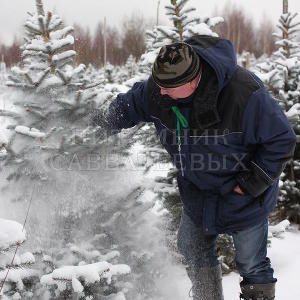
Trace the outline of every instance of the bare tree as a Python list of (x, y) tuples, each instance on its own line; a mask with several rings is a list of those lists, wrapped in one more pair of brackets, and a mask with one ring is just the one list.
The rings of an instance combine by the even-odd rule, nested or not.
[(97, 26), (95, 32), (92, 44), (92, 60), (94, 65), (98, 68), (103, 66), (104, 60), (104, 36), (103, 29), (104, 31), (103, 23), (99, 22)]
[(124, 64), (125, 60), (123, 51), (121, 47), (121, 40), (119, 32), (114, 28), (107, 26), (106, 31), (106, 37), (107, 49), (110, 49), (107, 53), (107, 61), (114, 65), (119, 65)]
[(272, 33), (275, 32), (275, 28), (271, 20), (266, 17), (263, 17), (263, 18), (259, 25), (257, 30), (256, 31), (256, 48), (254, 52), (256, 56), (259, 56), (264, 53), (268, 55), (270, 55), (276, 50), (275, 43)]
[(2, 45), (0, 47), (0, 57), (1, 59), (2, 55), (4, 56), (4, 60), (7, 66), (10, 67), (16, 64), (21, 61), (21, 52), (20, 47), (22, 43), (21, 43), (17, 37), (15, 37), (13, 42), (12, 45), (8, 46)]
[(75, 51), (77, 52), (76, 63), (82, 63), (86, 65), (93, 62), (92, 61), (92, 38), (90, 32), (88, 28), (84, 29), (79, 25), (78, 24), (74, 24), (75, 42)]
[(252, 18), (247, 15), (244, 9), (233, 5), (229, 1), (220, 11), (216, 10), (214, 15), (221, 15), (225, 18), (225, 22), (219, 25), (216, 30), (220, 36), (231, 40), (235, 48), (236, 52), (240, 54), (244, 51), (247, 51), (255, 54), (257, 57), (262, 55), (264, 53), (271, 54), (275, 48), (275, 44), (271, 33), (275, 31), (274, 26), (270, 20), (266, 18), (263, 19), (257, 29), (252, 19)]
[(123, 21), (122, 28), (122, 48), (124, 52), (125, 61), (131, 53), (137, 60), (145, 51), (145, 40), (144, 38), (145, 34), (146, 26), (144, 18), (137, 15), (138, 14), (133, 14), (130, 18)]

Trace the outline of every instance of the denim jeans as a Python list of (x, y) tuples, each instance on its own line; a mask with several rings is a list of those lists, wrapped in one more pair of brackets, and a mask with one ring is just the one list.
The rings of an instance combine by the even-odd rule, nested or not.
[[(268, 218), (266, 218), (259, 224), (244, 230), (232, 232), (231, 234), (233, 238), (236, 253), (235, 260), (237, 269), (243, 278), (243, 283), (248, 284), (255, 284), (276, 282), (276, 280), (273, 276), (273, 270), (271, 266), (270, 260), (267, 256)], [(179, 252), (184, 256), (186, 264), (192, 267), (198, 268), (205, 267), (215, 267), (218, 263), (216, 248), (216, 243), (217, 235), (204, 235), (202, 227), (197, 227), (183, 209), (181, 219), (180, 225), (177, 237), (177, 243)]]

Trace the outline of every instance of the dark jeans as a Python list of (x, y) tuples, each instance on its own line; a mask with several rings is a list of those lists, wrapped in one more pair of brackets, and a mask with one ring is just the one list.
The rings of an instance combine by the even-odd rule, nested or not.
[[(236, 254), (235, 260), (238, 271), (243, 278), (244, 283), (254, 284), (275, 282), (276, 280), (273, 276), (273, 270), (271, 267), (270, 259), (266, 257), (267, 253), (268, 219), (267, 218), (262, 222), (252, 227), (244, 230), (233, 232), (231, 234), (233, 238)], [(192, 220), (189, 217), (183, 210), (177, 238), (178, 249), (185, 259), (186, 264), (192, 267), (198, 268), (205, 267), (212, 267), (218, 265), (217, 255), (215, 247), (216, 243), (217, 235), (204, 235), (202, 228), (196, 227)]]

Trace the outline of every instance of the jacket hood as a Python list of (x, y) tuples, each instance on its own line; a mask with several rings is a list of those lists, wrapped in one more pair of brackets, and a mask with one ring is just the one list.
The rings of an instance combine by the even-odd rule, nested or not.
[[(230, 41), (210, 36), (194, 36), (184, 42), (191, 45), (197, 53), (201, 59), (202, 67), (202, 73), (200, 81), (192, 97), (192, 101), (190, 113), (189, 127), (193, 130), (195, 134), (201, 135), (204, 130), (220, 122), (221, 120), (218, 110), (218, 95), (223, 88), (230, 80), (237, 69), (236, 56), (232, 45)], [(184, 103), (174, 102), (171, 98), (166, 95), (161, 95), (160, 91), (151, 79), (149, 86), (150, 93), (149, 102), (149, 110), (151, 115), (161, 120), (167, 128), (176, 129), (176, 122), (174, 114), (171, 109), (172, 104), (182, 107)]]
[(191, 45), (200, 57), (208, 63), (214, 70), (216, 74), (218, 82), (218, 91), (220, 92), (222, 89), (228, 82), (236, 69), (237, 65), (236, 55), (232, 43), (228, 40), (215, 37), (202, 35), (198, 35), (188, 39), (183, 42)]

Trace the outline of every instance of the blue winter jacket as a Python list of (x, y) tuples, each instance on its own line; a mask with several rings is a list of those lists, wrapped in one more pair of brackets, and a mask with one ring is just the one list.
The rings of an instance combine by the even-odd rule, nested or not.
[[(160, 95), (160, 91), (151, 78), (146, 81), (137, 83), (126, 94), (120, 94), (112, 103), (108, 111), (108, 121), (110, 128), (117, 129), (133, 127), (140, 122), (150, 122), (154, 123), (162, 144), (168, 152), (179, 171), (178, 184), (181, 198), (185, 210), (195, 223), (207, 234), (228, 233), (255, 225), (268, 216), (276, 204), (278, 193), (278, 179), (287, 162), (292, 158), (295, 146), (296, 136), (281, 108), (265, 89), (262, 82), (252, 73), (238, 66), (232, 44), (229, 40), (205, 36), (197, 36), (185, 41), (191, 45), (200, 57), (202, 64), (202, 77), (194, 94), (186, 99), (176, 100)], [(171, 107), (176, 106), (188, 121), (189, 126), (180, 130), (180, 147), (178, 143), (177, 118)], [(237, 184), (245, 193), (241, 195), (233, 191)], [(93, 118), (96, 124), (102, 123), (97, 116)]]

